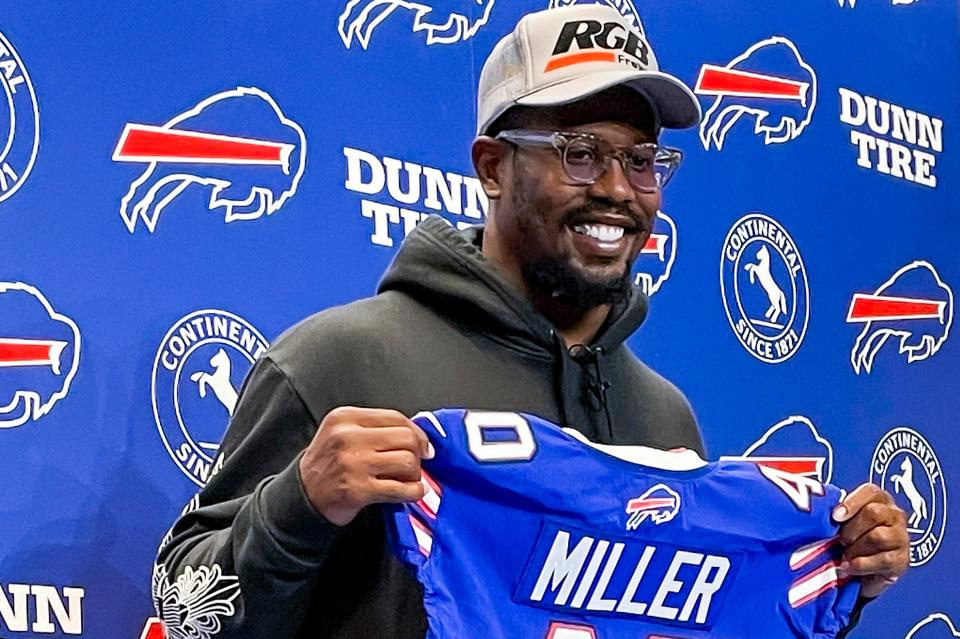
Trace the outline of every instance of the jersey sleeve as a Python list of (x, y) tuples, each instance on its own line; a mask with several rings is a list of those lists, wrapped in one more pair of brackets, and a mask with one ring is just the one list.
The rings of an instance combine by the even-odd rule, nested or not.
[(825, 484), (823, 496), (819, 498), (811, 514), (815, 521), (810, 523), (822, 533), (827, 532), (824, 538), (796, 549), (791, 555), (789, 560), (793, 578), (788, 591), (788, 600), (795, 622), (808, 630), (808, 636), (814, 639), (834, 639), (850, 622), (852, 613), (858, 597), (860, 586), (858, 579), (841, 576), (838, 571), (842, 559), (843, 547), (837, 534), (839, 527), (832, 520), (832, 509), (842, 500), (843, 492), (835, 486)]
[[(424, 497), (416, 502), (391, 506), (385, 508), (388, 537), (393, 552), (403, 561), (418, 571), (424, 566), (431, 552), (436, 531), (436, 524), (443, 492), (439, 483), (435, 481), (426, 468), (421, 469), (421, 483), (424, 488)], [(435, 413), (423, 412), (414, 416), (412, 420), (426, 433), (437, 455), (444, 456), (449, 453), (450, 444), (447, 440), (447, 429), (440, 419), (456, 416), (443, 414), (439, 417)]]

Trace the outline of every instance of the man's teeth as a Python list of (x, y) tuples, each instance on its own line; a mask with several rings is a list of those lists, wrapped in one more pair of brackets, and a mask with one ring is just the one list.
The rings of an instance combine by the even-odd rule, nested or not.
[(582, 224), (574, 227), (574, 231), (604, 242), (613, 242), (618, 240), (623, 237), (625, 231), (623, 227), (598, 224)]

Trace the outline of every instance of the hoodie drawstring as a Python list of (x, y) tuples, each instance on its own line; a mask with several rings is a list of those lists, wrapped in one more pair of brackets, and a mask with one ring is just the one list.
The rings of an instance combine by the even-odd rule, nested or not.
[(604, 413), (606, 429), (602, 443), (613, 443), (612, 420), (608, 403), (607, 392), (612, 385), (603, 378), (601, 359), (604, 353), (602, 347), (591, 347), (587, 345), (576, 345), (570, 349), (570, 355), (576, 359), (584, 360), (591, 359), (593, 364), (592, 371), (588, 370), (590, 380), (587, 385), (587, 389)]

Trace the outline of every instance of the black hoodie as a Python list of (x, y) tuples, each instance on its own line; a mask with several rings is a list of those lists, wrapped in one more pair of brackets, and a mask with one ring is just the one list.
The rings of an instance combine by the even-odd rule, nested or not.
[[(549, 322), (481, 255), (482, 229), (456, 231), (440, 218), (430, 218), (409, 235), (383, 279), (376, 296), (316, 314), (288, 330), (256, 364), (245, 381), (221, 451), (226, 462), (188, 506), (162, 545), (154, 575), (154, 596), (158, 612), (175, 636), (267, 638), (423, 639), (426, 629), (421, 590), (411, 574), (387, 551), (380, 508), (367, 508), (346, 528), (335, 527), (312, 509), (299, 480), (298, 460), (326, 413), (343, 405), (396, 409), (409, 416), (421, 410), (454, 407), (528, 412), (581, 431), (590, 439), (604, 443), (693, 448), (703, 455), (703, 445), (689, 405), (677, 389), (638, 360), (623, 343), (645, 319), (648, 301), (638, 291), (613, 308), (593, 343), (567, 349)], [(588, 484), (570, 490), (591, 490)]]

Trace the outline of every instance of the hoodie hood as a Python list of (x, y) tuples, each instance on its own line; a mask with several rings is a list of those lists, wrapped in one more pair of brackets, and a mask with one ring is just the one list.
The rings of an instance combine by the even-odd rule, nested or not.
[[(456, 230), (440, 217), (431, 216), (417, 226), (407, 237), (380, 283), (378, 292), (400, 291), (458, 321), (471, 326), (508, 347), (531, 355), (547, 358), (555, 357), (558, 340), (553, 326), (498, 270), (481, 252), (483, 226), (476, 226), (460, 231)], [(619, 345), (640, 326), (646, 316), (648, 305), (646, 295), (632, 287), (627, 299), (614, 305), (592, 345), (608, 352)]]

